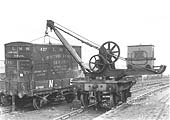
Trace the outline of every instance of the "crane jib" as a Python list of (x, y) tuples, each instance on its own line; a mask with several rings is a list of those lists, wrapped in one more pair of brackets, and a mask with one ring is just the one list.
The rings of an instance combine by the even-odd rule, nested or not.
[[(54, 25), (54, 22), (51, 20), (47, 20), (47, 27), (50, 27), (51, 31), (53, 29), (58, 29), (67, 34), (76, 39), (85, 44), (98, 50), (99, 50), (99, 47), (96, 45), (92, 45), (95, 44), (97, 44), (92, 42), (93, 44), (92, 44), (81, 39), (80, 38), (80, 37), (87, 40), (89, 41), (89, 40), (78, 34), (68, 29), (64, 27), (64, 28), (68, 30), (66, 31), (66, 30), (65, 30), (60, 27), (59, 26), (58, 28), (59, 24), (57, 24), (58, 26)], [(68, 31), (71, 31), (72, 33), (71, 35), (71, 33), (67, 32)], [(76, 34), (74, 36), (73, 33)], [(77, 37), (78, 35), (79, 37)]]
[[(111, 41), (105, 42), (100, 48), (88, 42), (84, 41), (81, 39), (79, 38), (87, 39), (71, 31), (73, 34), (70, 33), (68, 29), (56, 23), (54, 24), (57, 24), (57, 26), (53, 24), (55, 23), (51, 20), (47, 20), (47, 27), (46, 34), (48, 34), (47, 30), (49, 28), (54, 31), (57, 36), (60, 40), (64, 46), (69, 52), (75, 60), (80, 66), (84, 73), (93, 73), (94, 76), (98, 75), (103, 76), (117, 76), (116, 72), (114, 71), (119, 71), (119, 70), (115, 68), (115, 63), (118, 59), (123, 59), (121, 58), (120, 55), (120, 49), (118, 45), (115, 42)], [(92, 56), (89, 62), (89, 68), (83, 63), (81, 59), (76, 52), (72, 47), (62, 35), (60, 32), (61, 31), (75, 38), (85, 44), (99, 50), (99, 54)], [(130, 62), (126, 59), (124, 59), (123, 60), (127, 61), (129, 66), (130, 66), (134, 67), (135, 71), (131, 70), (130, 68), (122, 70), (123, 71), (128, 75), (137, 74), (161, 74), (165, 71), (166, 67), (167, 66), (163, 65), (159, 66), (159, 69), (144, 67), (134, 64), (129, 63)], [(63, 30), (62, 28), (66, 29), (68, 31)], [(134, 72), (137, 71), (139, 72)], [(61, 27), (58, 27), (59, 26)], [(80, 37), (77, 37), (78, 36)]]
[(54, 30), (55, 33), (65, 47), (73, 57), (80, 66), (85, 73), (87, 69), (88, 71), (88, 69), (82, 61), (78, 54), (76, 52), (72, 47), (65, 39), (61, 34), (56, 28), (54, 25), (54, 22), (52, 21), (47, 21), (47, 27), (50, 27), (51, 30)]

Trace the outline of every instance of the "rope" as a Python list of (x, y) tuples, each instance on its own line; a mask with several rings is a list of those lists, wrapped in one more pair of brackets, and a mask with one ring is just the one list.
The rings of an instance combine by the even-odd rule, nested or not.
[(49, 37), (49, 41), (51, 44), (50, 39), (51, 38), (55, 40), (60, 41), (60, 40), (48, 35), (44, 35), (46, 36), (39, 37), (28, 42), (30, 42), (31, 43), (40, 39), (43, 39), (45, 44), (45, 37)]
[(44, 36), (37, 38), (30, 41), (31, 42), (36, 41), (40, 39), (46, 37)]

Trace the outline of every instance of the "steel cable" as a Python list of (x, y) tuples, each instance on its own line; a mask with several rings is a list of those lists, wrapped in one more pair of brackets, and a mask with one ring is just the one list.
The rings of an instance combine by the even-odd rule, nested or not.
[(46, 37), (44, 36), (40, 37), (39, 37), (30, 41), (32, 43), (34, 41), (36, 41), (40, 39)]
[[(55, 22), (55, 24), (59, 26), (72, 33), (84, 39), (84, 40), (88, 40), (87, 41), (92, 43), (93, 44), (97, 47), (99, 47), (101, 46), (88, 39), (80, 35), (69, 29)], [(82, 40), (80, 39), (79, 39), (77, 40)], [(67, 31), (66, 33), (68, 34)], [(56, 27), (57, 27), (57, 26), (56, 25)]]

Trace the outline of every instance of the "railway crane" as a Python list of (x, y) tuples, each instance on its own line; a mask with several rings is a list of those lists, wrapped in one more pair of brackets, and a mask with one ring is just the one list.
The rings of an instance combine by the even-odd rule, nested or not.
[[(112, 41), (105, 42), (101, 47), (98, 47), (92, 44), (85, 41), (58, 26), (55, 22), (51, 20), (47, 20), (46, 29), (46, 34), (48, 34), (49, 30), (54, 31), (54, 32), (59, 39), (75, 60), (79, 65), (84, 73), (85, 77), (83, 77), (77, 78), (72, 80), (72, 84), (75, 86), (76, 90), (77, 99), (80, 100), (83, 106), (87, 106), (92, 103), (97, 103), (97, 106), (105, 106), (110, 107), (108, 108), (114, 107), (120, 103), (125, 102), (126, 102), (127, 98), (131, 96), (130, 88), (135, 84), (136, 80), (135, 76), (137, 75), (160, 74), (164, 72), (167, 66), (163, 65), (159, 66), (159, 69), (140, 67), (134, 67), (134, 69), (117, 69), (115, 66), (116, 61), (120, 58), (120, 49), (118, 45), (114, 42)], [(99, 52), (98, 54), (91, 57), (89, 61), (89, 67), (86, 67), (86, 66), (76, 52), (60, 32), (61, 31), (62, 31), (77, 39), (86, 44), (98, 50)]]

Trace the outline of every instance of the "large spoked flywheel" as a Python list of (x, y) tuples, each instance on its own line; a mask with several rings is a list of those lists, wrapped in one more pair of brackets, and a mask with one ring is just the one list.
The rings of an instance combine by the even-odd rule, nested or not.
[(105, 66), (103, 57), (100, 55), (94, 55), (94, 57), (93, 55), (89, 61), (89, 66), (91, 71), (94, 72), (98, 73), (102, 72)]
[(118, 45), (114, 42), (110, 41), (109, 41), (105, 43), (100, 47), (99, 52), (100, 54), (106, 58), (106, 60), (110, 61), (109, 62), (109, 63), (113, 63), (117, 61), (120, 55), (120, 49)]

